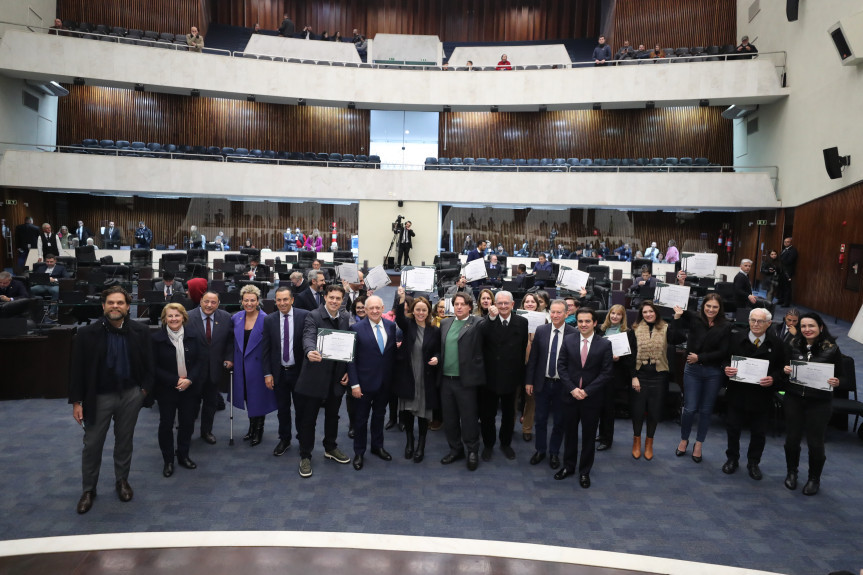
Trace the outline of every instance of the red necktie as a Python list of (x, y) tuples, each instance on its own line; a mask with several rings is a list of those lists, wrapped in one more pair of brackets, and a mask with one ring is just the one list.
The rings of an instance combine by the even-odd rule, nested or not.
[(211, 343), (211, 338), (212, 334), (211, 329), (211, 317), (207, 315), (206, 322), (206, 338), (208, 343)]

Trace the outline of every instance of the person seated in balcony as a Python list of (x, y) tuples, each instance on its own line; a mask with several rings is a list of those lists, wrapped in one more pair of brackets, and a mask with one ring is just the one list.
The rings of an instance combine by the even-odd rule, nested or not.
[(614, 251), (618, 256), (621, 261), (630, 261), (632, 257), (632, 251), (630, 246), (628, 243), (624, 243), (624, 244), (615, 249)]
[(91, 237), (86, 240), (85, 246), (89, 247), (93, 247), (94, 251), (99, 249), (97, 245), (95, 245), (94, 238)]
[(509, 254), (506, 251), (502, 243), (499, 243), (496, 248), (495, 255), (502, 257), (508, 257)]
[(635, 52), (627, 39), (615, 54), (614, 59), (619, 60), (633, 59), (635, 56)]
[(507, 54), (502, 54), (500, 60), (497, 65), (496, 70), (512, 70), (512, 66), (508, 59)]
[(741, 40), (741, 44), (737, 46), (736, 51), (735, 57), (740, 58), (754, 58), (758, 51), (754, 44), (750, 44), (748, 36), (744, 35)]
[(594, 48), (592, 58), (595, 62), (595, 66), (605, 66), (607, 61), (612, 59), (611, 47), (606, 44), (606, 40), (604, 36), (600, 36), (598, 40), (598, 45)]
[(305, 250), (319, 252), (323, 251), (323, 241), (320, 233), (318, 229), (314, 227), (312, 234), (306, 237), (304, 244)]
[(317, 35), (313, 32), (313, 28), (309, 25), (306, 25), (303, 30), (300, 34), (300, 39), (311, 40), (315, 40), (319, 39)]
[(197, 26), (191, 26), (190, 33), (186, 35), (186, 41), (190, 51), (201, 53), (204, 47), (204, 38), (199, 34)]
[(474, 65), (472, 60), (468, 60), (466, 63), (466, 66), (468, 71), (472, 71)]
[(331, 41), (339, 43), (343, 41), (340, 31), (337, 31), (330, 39)]
[(293, 234), (289, 226), (283, 234), (283, 251), (296, 251), (296, 241), (297, 239), (295, 234)]
[(355, 44), (360, 41), (362, 40), (362, 35), (359, 34), (358, 29), (354, 28), (352, 32), (352, 38), (351, 42)]
[(321, 34), (319, 39), (323, 41), (329, 41), (332, 39), (331, 38), (327, 30), (324, 30)]
[(657, 43), (654, 48), (649, 54), (649, 58), (654, 59), (667, 57), (665, 53), (658, 43)]
[(639, 44), (638, 49), (635, 51), (634, 56), (635, 59), (646, 59), (650, 58), (651, 51), (647, 50), (644, 44)]
[(230, 248), (227, 242), (227, 238), (223, 234), (221, 231), (219, 236), (218, 234), (214, 239), (214, 249), (217, 251), (229, 251)]

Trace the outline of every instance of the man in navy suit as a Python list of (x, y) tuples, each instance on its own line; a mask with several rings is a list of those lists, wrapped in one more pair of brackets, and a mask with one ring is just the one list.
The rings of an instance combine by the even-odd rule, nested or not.
[[(567, 302), (557, 298), (549, 306), (551, 322), (538, 327), (535, 333), (527, 366), (525, 389), (527, 395), (535, 397), (535, 452), (529, 461), (533, 465), (537, 465), (545, 458), (547, 450), (550, 457), (549, 463), (552, 469), (558, 469), (560, 462), (559, 454), (564, 435), (564, 427), (561, 394), (561, 382), (557, 367), (560, 352), (564, 338), (578, 333), (575, 327), (566, 323)], [(554, 422), (549, 443), (547, 425), (550, 413)]]
[[(478, 242), (476, 248), (468, 253), (467, 259), (467, 263), (479, 259), (483, 259), (487, 244), (486, 240), (481, 240), (483, 241)], [(473, 288), (476, 288), (483, 283), (482, 280), (477, 280), (470, 283)]]
[[(543, 253), (538, 254), (538, 262), (534, 264), (533, 269), (535, 275), (538, 272), (548, 272), (548, 274), (553, 274), (553, 268), (551, 262), (547, 261), (546, 255)], [(534, 285), (538, 287), (545, 287), (545, 281), (540, 279), (541, 280), (536, 280)]]
[(216, 443), (216, 439), (212, 432), (215, 414), (221, 399), (219, 389), (225, 370), (233, 367), (234, 336), (230, 313), (220, 309), (219, 293), (212, 291), (207, 291), (202, 295), (199, 307), (189, 311), (189, 319), (185, 328), (199, 336), (200, 341), (206, 342), (207, 355), (203, 375), (203, 384), (201, 398), (200, 436), (205, 442), (212, 445)]
[[(31, 295), (36, 296), (47, 296), (56, 301), (59, 299), (59, 279), (67, 277), (67, 271), (64, 265), (57, 263), (57, 256), (53, 254), (47, 254), (44, 259), (44, 262), (34, 264), (33, 269), (33, 273), (47, 273), (49, 276), (49, 284), (45, 285), (35, 285), (31, 286)], [(52, 309), (52, 315), (56, 315), (56, 309)]]
[(291, 445), (291, 412), (292, 394), (298, 378), (304, 355), (303, 350), (303, 332), (307, 311), (293, 306), (294, 300), (291, 290), (287, 285), (280, 285), (275, 294), (275, 303), (278, 310), (268, 315), (264, 323), (262, 358), (265, 386), (275, 391), (278, 408), (279, 434), (280, 440), (273, 452), (274, 456), (282, 456)]
[(487, 264), (486, 263), (487, 277), (487, 283), (496, 287), (501, 287), (502, 283), (502, 279), (506, 274), (506, 272), (498, 261), (498, 255), (491, 255)]
[(308, 289), (303, 290), (296, 294), (295, 306), (308, 311), (312, 311), (321, 307), (324, 303), (325, 296), (323, 292), (326, 281), (324, 275), (320, 270), (314, 269), (307, 270)]
[(352, 396), (357, 400), (354, 418), (354, 452), (353, 466), (357, 471), (362, 469), (367, 445), (368, 421), (371, 412), (371, 453), (388, 462), (393, 458), (383, 447), (384, 437), (384, 421), (396, 356), (397, 343), (399, 336), (395, 323), (382, 318), (383, 302), (381, 298), (373, 295), (368, 297), (365, 303), (366, 317), (349, 328), (356, 333), (355, 360), (348, 364), (348, 375)]
[(561, 378), (563, 407), (565, 426), (565, 443), (563, 467), (553, 476), (558, 481), (574, 474), (578, 457), (579, 423), (582, 428), (582, 454), (578, 462), (579, 484), (584, 488), (590, 487), (590, 475), (595, 453), (595, 441), (604, 390), (613, 377), (613, 356), (611, 343), (595, 334), (596, 314), (592, 308), (582, 307), (577, 312), (577, 324), (579, 334), (564, 338), (558, 361), (558, 372)]

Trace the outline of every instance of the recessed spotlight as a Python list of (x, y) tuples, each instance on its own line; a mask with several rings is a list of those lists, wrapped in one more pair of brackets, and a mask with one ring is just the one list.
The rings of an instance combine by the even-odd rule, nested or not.
[(134, 86), (134, 90), (137, 92), (144, 92), (144, 85), (140, 83), (136, 83)]
[(647, 101), (645, 105), (645, 108), (648, 109), (654, 109), (656, 106), (655, 101)]
[(592, 105), (592, 109), (595, 110), (601, 110), (602, 108), (602, 104), (600, 103), (595, 103)]
[(247, 102), (256, 102), (256, 96), (252, 94), (248, 94), (246, 100), (247, 98)]
[(191, 92), (191, 97), (195, 98), (199, 98), (201, 94), (199, 89), (192, 89)]

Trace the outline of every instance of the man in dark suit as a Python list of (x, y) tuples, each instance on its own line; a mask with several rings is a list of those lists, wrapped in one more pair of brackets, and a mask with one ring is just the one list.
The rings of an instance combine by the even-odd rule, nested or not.
[(26, 287), (22, 282), (15, 280), (9, 272), (5, 271), (0, 271), (0, 318), (7, 318), (27, 315), (30, 307), (30, 299)]
[(300, 292), (296, 295), (295, 302), (296, 307), (310, 311), (320, 308), (325, 303), (325, 297), (323, 292), (326, 281), (324, 275), (320, 270), (310, 269), (307, 273), (308, 289)]
[(143, 221), (139, 221), (138, 227), (135, 231), (135, 247), (138, 249), (150, 249), (153, 243), (154, 238), (152, 230), (146, 226)]
[(577, 312), (578, 336), (573, 335), (563, 340), (557, 365), (562, 385), (561, 394), (565, 425), (565, 443), (563, 467), (553, 476), (557, 480), (561, 480), (575, 473), (578, 456), (579, 424), (581, 424), (581, 456), (578, 462), (579, 484), (584, 488), (590, 487), (590, 474), (595, 454), (595, 440), (604, 391), (613, 377), (613, 359), (611, 343), (594, 333), (597, 322), (595, 310), (583, 306)]
[(495, 304), (489, 308), (488, 321), (484, 324), (483, 353), (486, 371), (486, 384), (479, 389), (479, 411), (481, 426), (481, 433), (484, 446), (481, 454), (483, 461), (490, 461), (495, 443), (496, 425), (496, 418), (499, 406), (501, 413), (501, 425), (499, 435), (501, 450), (509, 460), (515, 459), (515, 452), (511, 445), (515, 415), (515, 398), (517, 388), (524, 383), (525, 366), (524, 359), (528, 341), (528, 320), (513, 313), (514, 299), (509, 291), (499, 291), (495, 296)]
[(293, 38), (295, 34), (295, 25), (293, 21), (289, 18), (287, 13), (286, 13), (278, 29), (279, 32), (279, 36)]
[[(166, 302), (173, 301), (174, 296), (185, 297), (185, 290), (181, 282), (176, 280), (173, 272), (167, 270), (163, 272), (162, 279), (154, 284), (153, 291), (159, 291), (163, 293)], [(150, 324), (154, 325), (158, 324), (159, 320), (164, 304), (158, 303), (150, 303), (148, 307), (149, 311)]]
[(127, 502), (133, 498), (133, 491), (127, 480), (131, 464), (134, 431), (140, 410), (146, 396), (152, 393), (154, 382), (151, 338), (147, 326), (129, 319), (131, 296), (118, 285), (104, 291), (101, 296), (104, 315), (100, 320), (79, 329), (75, 338), (69, 393), (69, 403), (73, 404), (73, 418), (84, 430), (82, 458), (83, 493), (77, 505), (77, 513), (82, 514), (90, 510), (95, 498), (102, 458), (102, 451), (108, 430), (113, 419), (115, 486), (120, 501)]
[[(564, 338), (578, 333), (576, 328), (566, 323), (567, 303), (559, 299), (551, 302), (549, 309), (551, 322), (538, 327), (534, 336), (526, 370), (525, 389), (527, 395), (535, 397), (535, 452), (529, 461), (533, 465), (539, 464), (549, 451), (551, 469), (557, 469), (560, 465), (560, 448), (564, 435), (564, 429), (561, 394), (561, 383), (557, 368), (558, 359)], [(547, 425), (549, 414), (552, 414), (553, 422), (551, 437), (549, 443)]]
[(487, 283), (494, 286), (499, 287), (502, 285), (502, 278), (506, 276), (506, 272), (502, 267), (498, 261), (498, 256), (493, 254), (489, 257), (489, 261), (486, 263), (487, 279)]
[(249, 259), (249, 264), (244, 270), (242, 279), (254, 281), (260, 281), (264, 282), (273, 280), (269, 267), (260, 263), (260, 258), (256, 256)]
[[(756, 384), (729, 379), (727, 390), (727, 409), (726, 422), (728, 445), (726, 453), (727, 460), (722, 469), (725, 474), (733, 474), (739, 466), (741, 430), (745, 421), (749, 423), (751, 437), (747, 455), (747, 467), (750, 477), (755, 480), (761, 480), (763, 476), (759, 466), (766, 441), (766, 432), (775, 392), (784, 378), (783, 370), (785, 362), (783, 344), (769, 329), (772, 317), (769, 310), (757, 308), (750, 311), (749, 318), (749, 330), (732, 335), (729, 352), (731, 356), (739, 356), (769, 361), (767, 375)], [(738, 371), (737, 367), (727, 366), (724, 374), (730, 378), (736, 377)]]
[(281, 284), (275, 294), (275, 303), (278, 310), (268, 315), (265, 320), (262, 344), (262, 356), (264, 380), (267, 387), (274, 390), (278, 406), (279, 436), (280, 440), (273, 452), (274, 456), (282, 456), (290, 446), (292, 437), (291, 414), (292, 395), (303, 363), (303, 333), (307, 311), (293, 306), (294, 299), (289, 287)]
[(349, 383), (352, 395), (356, 400), (354, 419), (354, 451), (353, 468), (360, 471), (363, 466), (367, 442), (369, 416), (371, 412), (371, 453), (388, 462), (393, 458), (384, 448), (384, 422), (396, 357), (397, 342), (401, 335), (394, 322), (382, 318), (383, 302), (380, 297), (373, 295), (368, 297), (365, 303), (366, 317), (349, 328), (356, 333), (355, 360), (348, 364)]
[(792, 286), (792, 279), (796, 270), (796, 265), (798, 258), (798, 250), (792, 244), (792, 237), (786, 237), (783, 242), (783, 248), (778, 256), (781, 263), (781, 269), (778, 271), (779, 275), (778, 290), (779, 304), (786, 307), (791, 306)]
[(113, 221), (110, 221), (108, 227), (105, 228), (103, 239), (103, 247), (106, 249), (119, 249), (122, 238), (119, 230)]
[(472, 471), (477, 470), (480, 439), (480, 428), (478, 422), (478, 412), (477, 389), (485, 384), (486, 380), (483, 352), (483, 329), (484, 319), (471, 314), (474, 299), (468, 292), (457, 292), (452, 300), (455, 317), (446, 318), (441, 325), (441, 362), (440, 379), (441, 403), (444, 419), (444, 428), (450, 452), (442, 458), (441, 464), (449, 464), (464, 458), (467, 449), (467, 468)]
[[(482, 240), (477, 243), (475, 248), (468, 253), (467, 259), (467, 263), (479, 259), (483, 259), (487, 244), (486, 240)], [(482, 284), (483, 280), (477, 280), (470, 283), (470, 284), (474, 289), (479, 287)]]
[(415, 235), (415, 233), (411, 228), (412, 222), (407, 220), (399, 234), (397, 261), (396, 265), (398, 270), (400, 266), (409, 264), (410, 259), (409, 254), (412, 247), (412, 239)]
[(775, 323), (770, 327), (770, 331), (784, 344), (787, 344), (797, 335), (799, 328), (798, 328), (800, 313), (796, 308), (791, 308), (786, 311), (783, 322), (779, 323)]
[(27, 258), (30, 249), (36, 248), (40, 231), (38, 227), (34, 225), (32, 217), (26, 217), (25, 222), (15, 227), (15, 246), (18, 252), (18, 260), (17, 260), (19, 271), (23, 268), (26, 263)]
[[(552, 275), (553, 269), (551, 262), (547, 261), (546, 255), (543, 253), (538, 254), (538, 261), (534, 264), (533, 269), (534, 275), (538, 272), (546, 272)], [(545, 287), (546, 283), (550, 281), (552, 286), (554, 282), (553, 278), (550, 280), (545, 280), (539, 279), (535, 281), (535, 286), (540, 287)]]
[(220, 403), (224, 404), (219, 389), (225, 370), (233, 368), (233, 355), (234, 337), (230, 314), (219, 308), (219, 294), (213, 291), (206, 291), (201, 298), (199, 307), (188, 311), (189, 318), (185, 328), (198, 335), (200, 341), (206, 342), (206, 363), (203, 373), (203, 382), (201, 400), (200, 435), (205, 442), (212, 445), (216, 443), (216, 438), (212, 432), (215, 414)]
[(73, 232), (74, 237), (78, 238), (80, 246), (85, 246), (88, 238), (93, 237), (92, 231), (89, 228), (85, 226), (83, 221), (79, 220), (76, 227)]
[(350, 463), (350, 458), (337, 448), (338, 423), (341, 400), (348, 382), (347, 365), (343, 362), (323, 358), (317, 348), (318, 330), (322, 328), (345, 331), (349, 330), (349, 313), (339, 310), (345, 293), (341, 285), (329, 285), (326, 290), (325, 305), (312, 311), (306, 316), (303, 333), (303, 352), (307, 360), (303, 363), (295, 389), (294, 400), (297, 416), (297, 425), (301, 459), (299, 469), (300, 476), (305, 478), (312, 476), (311, 457), (315, 436), (315, 429), (318, 412), (322, 404), (325, 412), (323, 445), (325, 449), (325, 457), (342, 464)]
[[(32, 285), (30, 291), (33, 296), (47, 296), (56, 302), (59, 298), (59, 280), (67, 277), (67, 271), (64, 265), (57, 263), (57, 255), (49, 254), (44, 257), (44, 262), (35, 264), (33, 270), (34, 273), (47, 273), (49, 276), (49, 284), (43, 285)], [(54, 309), (52, 316), (56, 311)]]
[(652, 276), (650, 269), (646, 266), (642, 266), (640, 270), (640, 277), (634, 281), (632, 286), (630, 289), (630, 293), (634, 296), (632, 302), (632, 307), (637, 307), (645, 299), (643, 291), (651, 288), (655, 288), (658, 280)]
[(772, 309), (773, 305), (764, 299), (754, 295), (749, 275), (753, 262), (749, 259), (742, 259), (740, 265), (740, 269), (734, 278), (733, 283), (736, 304), (738, 309), (765, 308)]

